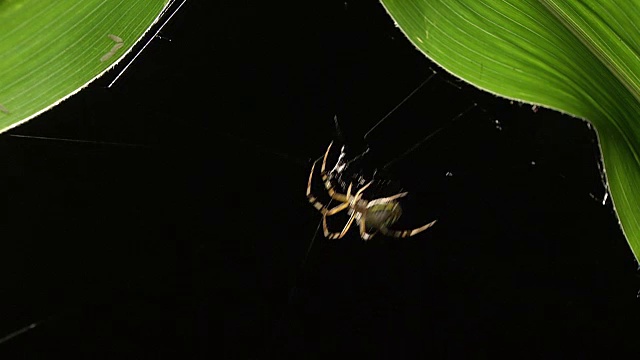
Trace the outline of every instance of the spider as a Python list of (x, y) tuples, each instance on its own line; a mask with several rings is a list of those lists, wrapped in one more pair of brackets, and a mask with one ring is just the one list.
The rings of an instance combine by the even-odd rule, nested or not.
[[(309, 178), (306, 193), (309, 201), (323, 216), (323, 228), (325, 237), (331, 239), (340, 239), (347, 233), (354, 221), (359, 225), (360, 236), (364, 240), (369, 240), (378, 232), (391, 237), (400, 238), (411, 237), (433, 226), (437, 220), (431, 222), (418, 228), (407, 230), (393, 230), (389, 228), (398, 221), (402, 212), (398, 199), (407, 196), (407, 191), (389, 197), (367, 200), (362, 199), (363, 193), (373, 182), (368, 183), (352, 195), (352, 182), (348, 188), (346, 194), (337, 193), (334, 189), (330, 177), (326, 170), (326, 160), (332, 146), (331, 142), (324, 156), (321, 168), (321, 175), (326, 189), (331, 198), (340, 202), (340, 204), (330, 209), (311, 194), (311, 182), (316, 163), (313, 164)], [(350, 216), (345, 226), (341, 232), (329, 232), (326, 217), (339, 213), (347, 208)]]

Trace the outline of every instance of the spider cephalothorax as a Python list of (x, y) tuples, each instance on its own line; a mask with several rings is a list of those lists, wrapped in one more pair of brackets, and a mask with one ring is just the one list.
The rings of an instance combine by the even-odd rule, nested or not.
[[(416, 229), (406, 230), (393, 230), (389, 228), (398, 221), (402, 213), (398, 199), (407, 195), (406, 191), (389, 197), (367, 200), (362, 199), (363, 192), (370, 186), (372, 181), (365, 185), (354, 194), (350, 194), (353, 186), (349, 185), (346, 194), (337, 193), (334, 189), (329, 175), (326, 171), (326, 161), (332, 144), (331, 142), (324, 156), (321, 168), (321, 175), (325, 186), (331, 198), (340, 202), (340, 204), (330, 209), (325, 205), (318, 201), (316, 197), (311, 194), (311, 185), (315, 164), (312, 167), (307, 188), (307, 197), (314, 207), (323, 214), (323, 228), (325, 237), (332, 239), (338, 239), (343, 237), (349, 229), (354, 221), (358, 224), (361, 237), (366, 241), (374, 236), (378, 231), (385, 235), (398, 238), (409, 237), (419, 233), (434, 225), (436, 220)], [(350, 217), (342, 231), (338, 233), (333, 233), (328, 230), (326, 218), (346, 209), (349, 211)]]

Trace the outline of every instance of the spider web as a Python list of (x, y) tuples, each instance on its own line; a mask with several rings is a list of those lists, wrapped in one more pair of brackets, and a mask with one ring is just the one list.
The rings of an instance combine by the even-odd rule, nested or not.
[[(419, 201), (425, 199), (424, 193), (432, 189), (443, 189), (442, 194), (451, 194), (456, 185), (473, 178), (478, 167), (489, 167), (487, 160), (469, 152), (476, 148), (494, 148), (493, 142), (474, 136), (476, 131), (491, 132), (490, 140), (508, 141), (509, 136), (523, 134), (513, 134), (512, 123), (521, 119), (506, 119), (501, 116), (501, 108), (494, 108), (495, 99), (457, 81), (442, 71), (431, 70), (424, 74), (415, 76), (415, 83), (402, 90), (389, 89), (386, 95), (392, 104), (376, 107), (374, 112), (361, 117), (366, 124), (362, 130), (350, 124), (350, 115), (335, 110), (336, 117), (323, 116), (324, 128), (333, 128), (335, 145), (327, 164), (335, 175), (336, 185), (344, 191), (350, 182), (361, 185), (366, 181), (375, 181), (375, 191), (397, 192), (407, 186), (410, 192), (409, 202), (416, 196)], [(313, 161), (321, 159), (330, 138), (322, 136), (312, 155), (321, 154), (316, 160), (303, 153), (293, 153), (274, 139), (247, 134), (237, 129), (228, 130), (217, 125), (216, 133), (221, 138), (213, 140), (233, 143), (235, 147), (226, 147), (224, 157), (231, 157), (235, 151), (250, 151), (286, 164), (306, 177)], [(314, 213), (319, 219), (312, 235), (305, 246), (304, 257), (296, 264), (285, 310), (288, 311), (295, 299), (310, 258), (318, 248), (317, 238), (321, 237), (321, 217)], [(98, 142), (90, 140), (77, 140), (70, 137), (32, 136), (12, 132), (6, 136), (37, 141), (58, 141), (73, 144), (92, 143), (99, 145), (137, 147), (144, 145), (121, 142)], [(519, 160), (524, 167), (547, 167), (547, 171), (563, 181), (577, 184), (582, 181), (547, 163), (534, 152)], [(26, 322), (23, 327), (0, 337), (0, 344), (7, 342), (50, 320)], [(598, 202), (606, 202), (606, 190), (577, 187), (577, 192), (585, 194)], [(539, 134), (531, 134), (532, 141), (527, 145), (535, 148), (547, 139)], [(447, 203), (441, 199), (431, 200), (439, 194), (429, 193), (430, 207), (438, 208)], [(534, 112), (529, 106), (522, 106), (522, 114), (533, 116)], [(286, 317), (286, 312), (273, 333), (276, 337)], [(597, 148), (593, 146), (593, 158), (599, 160)], [(296, 192), (305, 204), (304, 194), (296, 188)], [(272, 124), (265, 128), (277, 131), (276, 125)], [(518, 107), (501, 101), (502, 106)], [(346, 95), (338, 93), (337, 97), (350, 98)], [(348, 234), (357, 239), (357, 232)], [(326, 97), (320, 96), (322, 102), (328, 101)], [(319, 123), (314, 118), (308, 123)], [(324, 188), (319, 184), (318, 192)], [(419, 220), (423, 213), (415, 216)], [(235, 178), (235, 172), (228, 175)], [(333, 204), (329, 198), (327, 205)], [(352, 69), (353, 74), (359, 69)], [(306, 110), (304, 116), (310, 115)], [(242, 165), (248, 167), (254, 164)]]
[[(392, 180), (377, 177), (378, 173), (383, 173), (419, 149), (440, 133), (449, 129), (458, 121), (465, 118), (469, 113), (477, 108), (477, 104), (472, 102), (452, 116), (441, 122), (409, 143), (396, 144), (396, 148), (391, 156), (384, 158), (383, 165), (371, 168), (370, 164), (361, 164), (373, 151), (371, 145), (367, 145), (365, 149), (354, 154), (350, 153), (348, 145), (341, 127), (338, 114), (333, 118), (334, 136), (336, 140), (335, 146), (339, 148), (337, 159), (333, 160), (335, 154), (330, 155), (327, 161), (329, 179), (333, 182), (337, 191), (344, 193), (349, 184), (354, 184), (353, 192), (370, 181), (378, 190), (394, 185)], [(430, 69), (430, 74), (413, 89), (397, 102), (395, 106), (369, 128), (361, 137), (367, 143), (378, 143), (382, 140), (376, 138), (376, 132), (384, 132), (386, 122), (414, 97), (420, 98), (419, 94), (429, 83), (439, 81), (437, 87), (447, 86), (457, 91), (461, 88), (450, 80), (441, 78), (435, 70)], [(320, 219), (311, 238), (308, 242), (304, 256), (300, 264), (294, 284), (289, 291), (286, 310), (292, 306), (301, 277), (304, 272), (317, 239), (321, 238), (322, 219)], [(276, 339), (284, 323), (286, 315), (277, 323), (272, 336)], [(317, 164), (322, 160), (324, 154), (309, 162)], [(332, 207), (333, 199), (329, 198), (325, 202), (327, 207)], [(396, 123), (391, 126), (394, 131), (403, 126)], [(391, 192), (396, 193), (401, 192), (403, 188), (396, 188)], [(452, 176), (449, 171), (444, 176)]]
[[(86, 134), (80, 138), (74, 138), (73, 135), (67, 136), (31, 134), (22, 132), (34, 126), (39, 126), (41, 131), (42, 124), (38, 125), (34, 121), (1, 134), (3, 137), (26, 141), (33, 143), (55, 143), (83, 149), (87, 147), (98, 148), (106, 148), (122, 150), (158, 150), (154, 146), (143, 143), (135, 143), (123, 141), (101, 141), (87, 138)], [(137, 50), (120, 69), (115, 76), (108, 80), (109, 76), (98, 79), (82, 92), (74, 96), (74, 101), (101, 87), (102, 90), (110, 88), (117, 82), (136, 60), (154, 40), (163, 38), (160, 34), (165, 27), (184, 6), (188, 0), (170, 0), (164, 10), (158, 17), (159, 22), (151, 27), (151, 31), (145, 35), (146, 39), (142, 45), (136, 45)], [(90, 306), (93, 300), (78, 300), (54, 310), (48, 310), (49, 313), (39, 314), (36, 320), (26, 322), (23, 326), (14, 329), (0, 335), (0, 346), (4, 346), (17, 338), (29, 333), (36, 328), (51, 326), (61, 319), (73, 317), (74, 312)], [(121, 287), (113, 290), (121, 290), (130, 285), (122, 285)], [(105, 86), (99, 85), (106, 80), (110, 82)], [(25, 321), (22, 317), (18, 315), (19, 321)], [(52, 109), (49, 114), (58, 110)]]
[[(430, 140), (446, 129), (448, 129), (458, 121), (465, 118), (471, 111), (477, 108), (477, 104), (471, 101), (463, 110), (441, 122), (434, 128), (427, 129), (427, 133), (415, 138), (412, 142), (395, 144), (396, 150), (391, 152), (392, 156), (384, 158), (382, 165), (365, 171), (368, 164), (358, 166), (372, 151), (370, 144), (361, 152), (355, 155), (349, 154), (347, 144), (341, 144), (338, 158), (334, 161), (327, 159), (327, 165), (334, 164), (328, 171), (329, 179), (335, 182), (340, 192), (345, 192), (350, 183), (354, 185), (354, 191), (371, 181), (374, 186), (384, 187), (391, 185), (392, 181), (387, 179), (377, 177), (378, 173), (382, 173), (416, 151)], [(375, 142), (386, 141), (387, 137), (381, 140), (376, 138), (376, 132), (383, 132), (385, 123), (390, 118), (397, 112), (429, 83), (439, 81), (438, 88), (442, 88), (443, 84), (458, 91), (462, 88), (445, 78), (439, 77), (435, 70), (430, 69), (430, 74), (404, 97), (399, 100), (395, 106), (368, 129), (362, 137), (365, 142)], [(337, 114), (333, 119), (335, 129), (334, 130), (336, 140), (344, 142), (344, 136)], [(307, 249), (302, 265), (304, 267), (321, 225), (320, 221)], [(391, 131), (397, 132), (397, 128), (405, 125), (395, 123)], [(402, 187), (391, 191), (395, 193), (402, 191)], [(322, 155), (313, 162), (318, 163), (323, 157)], [(447, 176), (451, 176), (451, 172), (447, 172)], [(330, 201), (327, 206), (331, 206)]]
[[(508, 142), (509, 120), (499, 119), (500, 109), (485, 110), (484, 103), (492, 106), (496, 99), (483, 94), (478, 94), (477, 90), (459, 82), (447, 74), (430, 69), (431, 73), (406, 95), (398, 100), (395, 106), (363, 132), (364, 149), (351, 150), (347, 135), (341, 128), (339, 114), (333, 118), (335, 148), (327, 161), (330, 177), (337, 191), (344, 192), (351, 182), (356, 190), (371, 180), (379, 189), (392, 189), (385, 196), (406, 190), (398, 184), (411, 184), (410, 193), (426, 185), (412, 180), (411, 169), (425, 165), (425, 159), (436, 167), (436, 188), (447, 188), (446, 183), (457, 177), (466, 177), (465, 167), (482, 166), (483, 159), (475, 158), (466, 152), (469, 147), (491, 147), (492, 144), (484, 143), (473, 134), (477, 129), (492, 130), (495, 138)], [(322, 218), (320, 219), (310, 239), (292, 287), (289, 292), (287, 309), (292, 306), (300, 282), (317, 239), (321, 237)], [(608, 195), (606, 185), (601, 177), (601, 189), (586, 189), (578, 185), (581, 180), (577, 178), (567, 178), (558, 169), (546, 168), (548, 172), (558, 171), (556, 177), (576, 185), (577, 190), (605, 206)], [(427, 101), (432, 108), (429, 112), (437, 115), (429, 117), (428, 121), (415, 121), (416, 114), (424, 114), (424, 99), (442, 99), (443, 93), (449, 96), (448, 100), (434, 103)], [(523, 114), (536, 116), (540, 109), (499, 99), (501, 106), (518, 107)], [(593, 156), (601, 170), (600, 159), (596, 145), (592, 146)], [(541, 166), (533, 159), (522, 166)], [(586, 127), (595, 141), (595, 134), (591, 126)], [(439, 157), (432, 154), (443, 152), (448, 155)], [(308, 162), (318, 163), (322, 156)], [(332, 204), (330, 197), (326, 203), (329, 208)], [(321, 192), (324, 187), (318, 186), (315, 191)], [(357, 234), (351, 229), (350, 233), (355, 239)], [(471, 97), (460, 95), (472, 93)]]

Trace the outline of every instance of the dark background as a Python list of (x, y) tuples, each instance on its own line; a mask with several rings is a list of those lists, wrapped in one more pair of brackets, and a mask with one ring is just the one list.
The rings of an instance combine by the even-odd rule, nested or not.
[[(414, 49), (376, 1), (330, 1), (286, 3), (229, 1), (205, 2), (189, 1), (112, 88), (105, 88), (124, 64), (47, 113), (0, 136), (2, 176), (0, 338), (35, 323), (36, 327), (0, 344), (0, 359), (49, 358), (58, 355), (87, 358), (221, 358), (225, 359), (320, 358), (341, 354), (404, 358), (511, 355), (534, 358), (596, 358), (608, 353), (633, 354), (640, 320), (637, 265), (617, 223), (600, 178), (595, 133), (581, 120), (493, 97), (455, 79)], [(365, 243), (354, 229), (342, 240), (328, 241), (317, 232), (320, 216), (303, 195), (311, 166), (333, 139), (332, 165), (342, 144), (351, 159), (369, 147), (369, 153), (350, 167), (345, 175), (379, 179), (367, 194), (373, 198), (409, 190), (399, 228), (412, 228), (438, 218), (437, 226), (411, 239), (395, 240), (379, 236)], [(436, 75), (363, 139), (367, 132), (435, 71)], [(322, 183), (316, 180), (313, 192), (327, 202)], [(346, 220), (337, 216), (330, 224), (337, 231)]]

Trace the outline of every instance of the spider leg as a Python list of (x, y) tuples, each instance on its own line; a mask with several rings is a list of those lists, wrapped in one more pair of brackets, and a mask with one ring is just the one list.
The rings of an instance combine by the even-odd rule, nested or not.
[(370, 239), (376, 234), (374, 233), (370, 234), (366, 232), (366, 226), (365, 222), (363, 218), (360, 219), (359, 229), (361, 237), (365, 241)]
[(321, 169), (321, 173), (324, 174), (326, 173), (326, 161), (332, 145), (334, 143), (332, 142), (331, 141), (325, 153), (323, 160)]
[(437, 220), (435, 220), (421, 227), (415, 229), (409, 230), (392, 230), (385, 227), (380, 227), (380, 232), (387, 236), (398, 238), (402, 238), (409, 237), (413, 236), (429, 228), (435, 224)]
[[(332, 215), (345, 208), (348, 207), (348, 203), (344, 204), (340, 204), (332, 209), (328, 210), (326, 205), (319, 201), (311, 192), (311, 186), (312, 178), (315, 167), (315, 163), (314, 163), (311, 170), (308, 182), (306, 193), (308, 199), (311, 204), (319, 211), (323, 214), (327, 214), (329, 212), (333, 212), (328, 215)], [(347, 198), (350, 196), (351, 186), (348, 190), (348, 194), (344, 196)]]
[(409, 193), (408, 192), (404, 192), (385, 198), (381, 198), (384, 199), (386, 201), (391, 201), (405, 196)]
[[(349, 196), (352, 206), (353, 208), (354, 206), (354, 211), (357, 211), (359, 206), (364, 207), (366, 207), (367, 201), (365, 200), (361, 200), (362, 195), (363, 191), (369, 187), (373, 182), (374, 181), (371, 181), (356, 192), (356, 193), (353, 197)], [(350, 184), (349, 188), (348, 195), (350, 195), (351, 185), (353, 184)]]
[[(368, 183), (359, 190), (356, 192), (355, 197), (359, 199), (359, 198), (364, 190), (368, 188), (373, 182), (374, 181), (372, 181)], [(351, 186), (350, 187), (351, 189)]]
[(326, 216), (327, 215), (323, 216), (323, 224), (324, 236), (329, 239), (341, 239), (347, 233), (353, 222), (355, 218), (356, 214), (355, 211), (350, 217), (348, 221), (343, 229), (340, 233), (335, 233), (329, 232), (326, 221)]
[[(366, 208), (366, 202), (362, 204), (360, 199), (364, 190), (368, 188), (373, 182), (370, 182), (358, 190), (354, 196), (350, 195), (354, 186), (351, 182), (345, 194), (338, 193), (334, 190), (326, 170), (326, 161), (332, 145), (331, 142), (324, 156), (321, 168), (321, 175), (326, 188), (331, 198), (342, 203), (331, 209), (328, 209), (328, 206), (320, 202), (311, 192), (311, 186), (313, 174), (315, 169), (316, 161), (313, 165), (309, 177), (306, 193), (309, 202), (319, 211), (323, 214), (323, 229), (325, 237), (331, 239), (340, 239), (346, 234), (352, 225), (359, 213), (355, 208), (358, 203), (358, 207)], [(330, 232), (327, 225), (327, 217), (335, 214), (349, 208), (353, 210), (349, 219), (341, 232), (337, 233)]]
[(384, 198), (380, 198), (373, 200), (372, 199), (369, 203), (370, 205), (374, 205), (378, 204), (387, 203), (395, 200), (402, 197), (406, 196), (408, 193), (409, 192), (404, 192), (388, 197)]
[(348, 198), (346, 195), (338, 193), (334, 190), (333, 186), (330, 181), (329, 177), (326, 171), (326, 161), (332, 145), (332, 141), (328, 147), (322, 162), (321, 171), (321, 176), (327, 190), (330, 196), (334, 199), (341, 202), (347, 202)]
[[(325, 216), (330, 216), (335, 214), (349, 207), (350, 203), (347, 201), (329, 210), (324, 213)], [(346, 197), (349, 199), (351, 198), (351, 190), (352, 188), (351, 183), (347, 191)]]
[(330, 216), (335, 214), (343, 210), (348, 208), (350, 204), (348, 203), (343, 203), (329, 210), (326, 210), (324, 213), (325, 216)]

